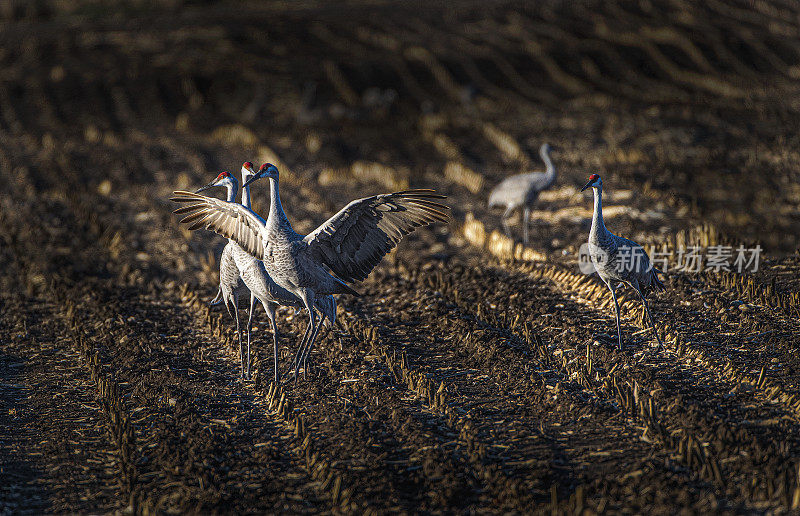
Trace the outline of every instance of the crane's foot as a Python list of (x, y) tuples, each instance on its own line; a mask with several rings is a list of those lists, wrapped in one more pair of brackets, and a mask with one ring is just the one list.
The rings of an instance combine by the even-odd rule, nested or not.
[(652, 351), (651, 355), (654, 357), (661, 353), (664, 349), (663, 345), (660, 342), (657, 347)]
[(286, 381), (286, 383), (293, 382), (295, 386), (302, 375), (303, 380), (307, 380), (307, 374), (308, 370), (307, 366), (300, 367), (302, 366), (299, 363), (294, 370), (289, 376)]

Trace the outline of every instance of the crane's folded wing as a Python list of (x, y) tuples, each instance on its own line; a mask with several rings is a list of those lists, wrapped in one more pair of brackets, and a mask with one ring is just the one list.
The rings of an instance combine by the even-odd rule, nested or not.
[(446, 197), (427, 189), (416, 189), (374, 196), (353, 201), (303, 239), (313, 257), (326, 264), (334, 274), (344, 281), (363, 280), (389, 251), (405, 236), (418, 227), (437, 221), (448, 222), (447, 206), (434, 201)]
[(174, 213), (184, 215), (181, 223), (188, 224), (191, 231), (201, 228), (208, 229), (233, 240), (249, 253), (262, 261), (264, 254), (264, 238), (263, 233), (266, 223), (258, 214), (238, 203), (223, 201), (219, 199), (185, 191), (175, 191), (170, 199), (175, 202), (188, 204), (175, 210)]

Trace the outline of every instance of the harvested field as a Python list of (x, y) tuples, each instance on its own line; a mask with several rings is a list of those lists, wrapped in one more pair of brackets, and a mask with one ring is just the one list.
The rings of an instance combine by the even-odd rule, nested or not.
[[(800, 28), (800, 5), (784, 0), (509, 2), (260, 2), (12, 0), (0, 9), (0, 342), (0, 513), (579, 513), (789, 513), (800, 509)], [(357, 288), (361, 296), (340, 296), (337, 326), (322, 333), (308, 379), (273, 385), (272, 335), (261, 309), (256, 316), (253, 381), (241, 380), (233, 322), (223, 308), (207, 306), (218, 285), (218, 258), (225, 241), (209, 231), (188, 232), (173, 214), (172, 190), (199, 188), (224, 169), (236, 173), (244, 160), (279, 166), (284, 206), (296, 230), (307, 234), (352, 199), (404, 188), (432, 188), (447, 195), (452, 220), (413, 232)], [(666, 346), (659, 352), (632, 290), (622, 295), (624, 351), (617, 348), (613, 304), (598, 277), (581, 274), (575, 257), (588, 236), (593, 204), (580, 188), (592, 172), (604, 176), (606, 222), (611, 230), (668, 255), (665, 292), (650, 301)], [(487, 193), (507, 175), (542, 169), (537, 150), (544, 141), (553, 145), (558, 182), (538, 199), (528, 247), (501, 234), (500, 213), (486, 208)], [(762, 248), (756, 271), (677, 270), (681, 248)], [(281, 366), (286, 372), (308, 319), (281, 308)], [(265, 181), (253, 185), (254, 208), (263, 214), (269, 201)]]

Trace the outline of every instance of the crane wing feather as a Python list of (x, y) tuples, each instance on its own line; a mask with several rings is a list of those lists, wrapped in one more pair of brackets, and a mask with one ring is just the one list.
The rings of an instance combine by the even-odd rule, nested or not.
[(344, 281), (363, 280), (389, 251), (405, 236), (417, 228), (435, 222), (448, 222), (448, 207), (435, 201), (446, 197), (427, 189), (417, 189), (373, 196), (353, 201), (303, 239), (312, 256), (329, 267), (331, 271)]
[(174, 202), (187, 204), (175, 210), (177, 214), (185, 215), (181, 222), (189, 225), (188, 229), (193, 230), (203, 228), (213, 231), (234, 241), (249, 253), (259, 259), (263, 259), (264, 253), (264, 230), (266, 223), (258, 214), (238, 203), (232, 203), (215, 198), (184, 191), (175, 191), (170, 199)]

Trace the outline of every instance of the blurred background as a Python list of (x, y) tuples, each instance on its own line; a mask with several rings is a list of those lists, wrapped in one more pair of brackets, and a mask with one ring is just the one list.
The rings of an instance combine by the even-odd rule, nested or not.
[[(506, 175), (543, 168), (535, 151), (545, 141), (559, 146), (553, 158), (561, 174), (554, 191), (542, 196), (542, 213), (534, 214), (534, 239), (545, 252), (576, 245), (585, 236), (591, 201), (575, 193), (591, 172), (603, 175), (610, 203), (620, 205), (614, 229), (649, 242), (705, 223), (738, 243), (760, 242), (771, 255), (787, 255), (797, 250), (800, 231), (800, 188), (798, 126), (800, 57), (797, 3), (726, 0), (691, 2), (680, 0), (534, 2), (432, 1), (264, 2), (9, 0), (2, 2), (0, 116), (3, 174), (34, 165), (79, 170), (88, 187), (113, 195), (120, 185), (160, 185), (159, 196), (224, 169), (236, 170), (243, 159), (280, 161), (297, 182), (313, 182), (326, 199), (344, 184), (370, 192), (413, 185), (438, 187), (453, 196), (456, 216), (470, 211), (494, 228), (498, 219), (484, 213), (488, 190)], [(560, 227), (572, 221), (575, 231)]]

